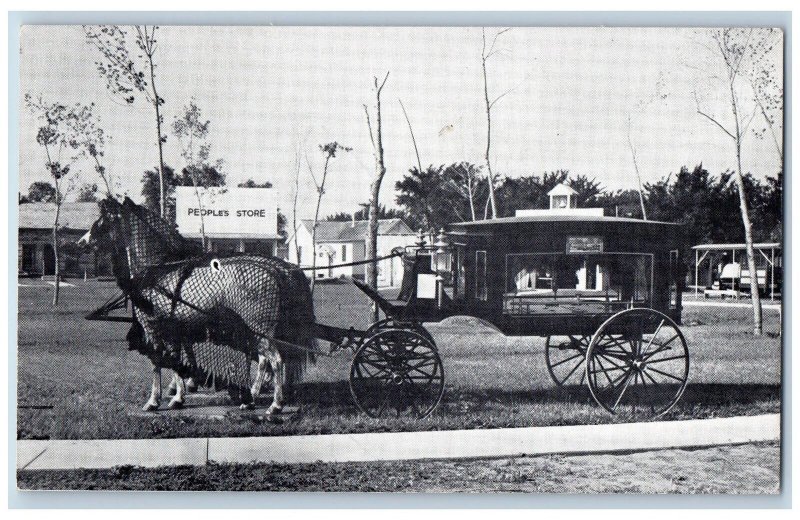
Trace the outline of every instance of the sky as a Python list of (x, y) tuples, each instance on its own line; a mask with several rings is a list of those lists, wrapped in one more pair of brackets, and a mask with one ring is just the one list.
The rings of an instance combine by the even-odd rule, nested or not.
[[(192, 98), (210, 121), (211, 159), (222, 158), (230, 186), (250, 178), (275, 184), (281, 209), (287, 213), (294, 193), (296, 149), (302, 150), (298, 218), (313, 217), (316, 193), (305, 157), (318, 176), (324, 160), (318, 145), (334, 141), (353, 149), (332, 159), (320, 214), (355, 211), (367, 200), (375, 165), (364, 109), (367, 104), (375, 125), (373, 78), (389, 74), (382, 96), (383, 138), (387, 171), (381, 194), (382, 204), (394, 205), (394, 184), (417, 162), (401, 100), (411, 122), (423, 165), (467, 161), (482, 165), (486, 142), (486, 119), (481, 71), (481, 28), (161, 26), (157, 32), (156, 83), (164, 104), (165, 133)], [(636, 178), (628, 136), (636, 149), (638, 166), (644, 182), (653, 182), (681, 168), (701, 163), (714, 175), (735, 167), (733, 140), (696, 112), (695, 93), (703, 109), (727, 125), (733, 123), (723, 84), (717, 79), (721, 62), (700, 44), (707, 36), (690, 29), (648, 28), (514, 28), (498, 37), (496, 48), (503, 50), (488, 61), (490, 99), (507, 92), (492, 108), (492, 167), (495, 172), (512, 177), (562, 169), (595, 178), (608, 190), (635, 188)], [(105, 149), (105, 165), (123, 192), (140, 201), (142, 172), (158, 164), (154, 111), (141, 101), (129, 107), (110, 94), (95, 65), (100, 54), (86, 42), (81, 26), (24, 26), (21, 33), (20, 91), (63, 103), (92, 103), (110, 140)], [(39, 123), (20, 101), (20, 190), (47, 176), (44, 151), (35, 140)], [(743, 151), (744, 169), (760, 178), (777, 173), (779, 161), (771, 141), (747, 135)], [(170, 133), (164, 148), (166, 164), (183, 168), (180, 142)], [(99, 182), (90, 162), (77, 163), (74, 168), (82, 182)], [(780, 47), (772, 57), (779, 71), (783, 68)], [(486, 28), (489, 40), (498, 29)]]

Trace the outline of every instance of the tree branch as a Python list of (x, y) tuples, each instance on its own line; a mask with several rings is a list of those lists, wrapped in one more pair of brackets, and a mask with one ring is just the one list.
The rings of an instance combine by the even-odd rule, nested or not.
[(702, 111), (700, 108), (699, 102), (695, 92), (695, 99), (697, 107), (696, 110), (698, 114), (703, 116), (716, 125), (730, 137), (735, 140), (736, 136), (727, 129), (720, 123), (716, 119)]

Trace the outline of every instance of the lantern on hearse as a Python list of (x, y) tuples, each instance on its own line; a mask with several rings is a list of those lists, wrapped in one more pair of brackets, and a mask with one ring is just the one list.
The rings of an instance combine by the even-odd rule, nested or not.
[(433, 245), (433, 249), (431, 257), (431, 269), (436, 273), (437, 287), (437, 307), (442, 308), (444, 296), (444, 291), (445, 275), (451, 271), (452, 255), (450, 248), (444, 229), (440, 229), (440, 231), (436, 238), (436, 242)]

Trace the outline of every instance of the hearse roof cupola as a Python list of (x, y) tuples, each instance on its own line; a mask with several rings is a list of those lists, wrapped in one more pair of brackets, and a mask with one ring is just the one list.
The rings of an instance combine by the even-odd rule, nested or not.
[(563, 183), (560, 183), (553, 188), (548, 194), (550, 201), (550, 210), (558, 209), (577, 208), (577, 198), (578, 192), (571, 187)]

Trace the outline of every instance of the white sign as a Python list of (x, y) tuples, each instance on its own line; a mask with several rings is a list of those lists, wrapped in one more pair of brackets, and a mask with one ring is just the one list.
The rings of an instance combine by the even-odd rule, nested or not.
[(199, 237), (201, 233), (201, 222), (207, 237), (221, 238), (277, 238), (277, 191), (269, 188), (200, 188), (196, 191), (194, 187), (175, 187), (176, 205), (176, 218), (179, 232), (186, 237)]

